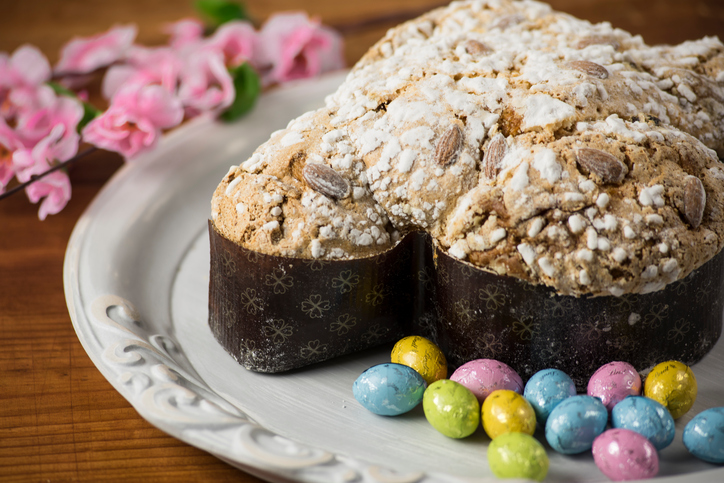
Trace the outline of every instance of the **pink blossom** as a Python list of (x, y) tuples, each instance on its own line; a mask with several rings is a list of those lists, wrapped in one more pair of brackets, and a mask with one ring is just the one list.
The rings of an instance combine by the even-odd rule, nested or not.
[[(67, 160), (76, 154), (78, 145), (77, 133), (75, 136), (75, 143), (64, 143), (63, 140), (67, 138), (65, 125), (59, 122), (51, 129), (50, 133), (31, 149), (18, 149), (13, 155), (13, 165), (17, 178), (21, 183), (29, 181), (33, 175), (39, 175), (50, 169), (52, 163), (56, 160)], [(70, 181), (65, 173), (57, 171), (45, 176), (41, 179), (34, 182), (26, 188), (26, 193), (32, 203), (37, 203), (41, 198), (45, 198), (39, 210), (39, 219), (44, 220), (48, 214), (58, 213), (67, 203), (71, 195)]]
[(305, 13), (283, 13), (274, 15), (262, 27), (259, 40), (260, 46), (257, 64), (261, 67), (267, 69), (264, 78), (265, 83), (282, 82), (318, 75), (323, 72), (344, 67), (341, 36), (333, 30), (322, 25), (318, 21), (310, 19)]
[[(22, 183), (49, 169), (52, 163), (69, 159), (76, 154), (80, 137), (75, 130), (83, 115), (83, 109), (79, 102), (69, 98), (57, 96), (50, 87), (44, 84), (50, 77), (50, 65), (45, 57), (34, 47), (22, 46), (10, 57), (0, 53), (0, 95), (3, 107), (0, 122), (0, 190), (1, 192), (14, 175)], [(25, 188), (33, 204), (45, 197), (39, 211), (39, 216), (42, 220), (49, 214), (57, 213), (64, 207), (70, 197), (70, 181), (65, 173), (55, 172)]]
[(29, 106), (37, 95), (36, 91), (42, 84), (50, 79), (51, 72), (49, 63), (46, 58), (37, 48), (27, 45), (22, 45), (10, 56), (4, 53), (0, 53), (0, 116), (7, 120), (12, 119), (17, 114), (18, 106)]
[(0, 193), (4, 192), (7, 185), (15, 174), (13, 165), (12, 160), (12, 153), (8, 150), (0, 143)]
[(178, 125), (183, 119), (184, 112), (181, 101), (161, 85), (135, 85), (131, 84), (123, 87), (115, 94), (107, 111), (89, 123), (83, 130), (83, 140), (100, 148), (118, 152), (128, 159), (155, 146), (162, 130)]
[(3, 148), (9, 151), (13, 151), (18, 148), (23, 146), (22, 142), (13, 128), (8, 125), (6, 120), (0, 115), (0, 151), (1, 153)]
[(111, 99), (122, 86), (127, 85), (141, 86), (154, 84), (163, 86), (168, 91), (174, 93), (177, 88), (179, 74), (184, 65), (184, 60), (177, 50), (167, 47), (151, 48), (139, 47), (135, 46), (129, 52), (126, 64), (111, 67), (107, 72), (103, 80), (102, 91), (105, 98)]
[(139, 47), (135, 47), (130, 51), (125, 64), (112, 67), (107, 73), (103, 83), (104, 96), (111, 98), (122, 86), (135, 85), (160, 85), (179, 98), (189, 116), (195, 116), (202, 112), (220, 111), (232, 104), (235, 94), (233, 81), (226, 66), (236, 66), (252, 57), (256, 33), (248, 23), (233, 22), (226, 26), (222, 26), (214, 36), (194, 42), (190, 41), (176, 48), (165, 47), (152, 49)]
[(37, 88), (35, 92), (36, 96), (29, 104), (19, 106), (15, 122), (15, 133), (16, 145), (25, 148), (31, 148), (42, 139), (48, 135), (53, 127), (59, 124), (65, 126), (65, 134), (60, 143), (78, 146), (78, 136), (75, 130), (83, 115), (83, 108), (77, 100), (64, 96), (57, 96), (50, 87), (44, 85)]
[(195, 116), (202, 112), (222, 110), (231, 105), (234, 99), (235, 91), (232, 78), (225, 65), (222, 53), (206, 50), (198, 51), (193, 55), (189, 55), (180, 76), (178, 96), (185, 107), (189, 116)]
[(119, 65), (115, 65), (109, 68), (103, 78), (101, 88), (102, 96), (106, 99), (111, 99), (120, 88), (137, 74), (138, 69), (128, 64), (123, 64)]
[(137, 33), (137, 28), (133, 25), (115, 27), (104, 33), (84, 38), (75, 38), (63, 47), (61, 51), (61, 57), (55, 68), (55, 72), (63, 74), (79, 74), (88, 73), (102, 67), (110, 65), (124, 57), (132, 45)]
[(0, 115), (0, 193), (4, 192), (5, 188), (15, 174), (15, 172), (12, 160), (13, 156), (13, 151), (22, 145), (15, 132), (7, 123), (4, 118)]
[(31, 148), (23, 148), (16, 150), (13, 154), (13, 165), (17, 177), (20, 182), (26, 182), (34, 175), (40, 174), (47, 169), (56, 161), (65, 161), (73, 157), (77, 152), (80, 136), (74, 131), (59, 121), (52, 128), (48, 134)]
[(0, 180), (4, 186), (9, 181), (10, 171), (22, 182), (28, 181), (33, 174), (40, 174), (55, 161), (64, 161), (76, 155), (80, 138), (76, 128), (83, 115), (83, 107), (76, 101), (66, 97), (57, 97), (48, 86), (42, 86), (37, 89), (39, 95), (33, 109), (27, 108), (19, 109), (14, 130), (4, 122), (0, 122), (0, 142), (8, 151), (12, 151), (12, 164), (4, 163), (4, 167), (0, 168)]
[(226, 23), (219, 27), (215, 33), (205, 41), (206, 48), (223, 53), (224, 59), (224, 63), (230, 67), (236, 67), (242, 64), (243, 62), (252, 60), (257, 43), (257, 34), (252, 25), (247, 22), (236, 21)]
[(50, 79), (51, 72), (49, 63), (46, 57), (36, 47), (29, 45), (23, 45), (14, 51), (14, 53), (9, 57), (4, 53), (0, 53), (0, 84), (4, 87), (16, 88), (21, 87), (35, 87)]
[(184, 64), (179, 74), (179, 84), (178, 95), (186, 108), (188, 115), (195, 116), (202, 112), (221, 111), (232, 104), (235, 96), (233, 81), (227, 67), (236, 67), (252, 58), (256, 42), (256, 32), (248, 22), (234, 21), (223, 25), (209, 38), (193, 44), (188, 44), (178, 51), (178, 56), (184, 59)]
[(166, 25), (164, 31), (170, 35), (169, 43), (172, 48), (177, 49), (181, 48), (187, 45), (196, 43), (203, 38), (204, 26), (202, 22), (196, 19), (183, 19)]
[(25, 189), (27, 196), (32, 203), (37, 203), (42, 198), (44, 198), (39, 209), (38, 216), (41, 221), (45, 219), (49, 214), (56, 214), (64, 208), (71, 197), (71, 186), (69, 177), (65, 172), (59, 171), (55, 171), (34, 182)]

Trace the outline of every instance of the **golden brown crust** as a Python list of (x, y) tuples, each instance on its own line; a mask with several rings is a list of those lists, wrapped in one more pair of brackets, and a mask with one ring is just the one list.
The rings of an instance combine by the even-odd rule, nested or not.
[[(212, 201), (212, 219), (225, 237), (264, 253), (301, 257), (344, 258), (365, 256), (391, 247), (405, 231), (426, 230), (452, 255), (491, 270), (553, 287), (564, 295), (648, 293), (681, 278), (716, 254), (724, 244), (724, 215), (721, 211), (724, 173), (715, 151), (724, 154), (724, 47), (718, 39), (706, 38), (674, 46), (649, 47), (639, 38), (605, 24), (594, 25), (551, 10), (547, 5), (531, 1), (494, 0), (457, 2), (392, 29), (361, 60), (323, 109), (304, 115), (279, 132), (221, 181)], [(328, 172), (329, 189), (303, 179), (305, 163), (321, 163), (333, 169), (349, 186), (349, 195), (342, 197), (343, 184)], [(495, 162), (495, 166), (483, 166), (494, 139)]]

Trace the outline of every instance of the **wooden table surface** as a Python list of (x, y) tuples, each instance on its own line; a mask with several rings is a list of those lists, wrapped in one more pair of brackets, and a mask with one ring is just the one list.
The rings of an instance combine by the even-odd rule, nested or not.
[[(62, 276), (64, 252), (75, 222), (102, 186), (123, 163), (119, 157), (101, 151), (75, 165), (70, 172), (73, 188), (72, 200), (62, 212), (40, 222), (36, 210), (22, 192), (0, 202), (0, 481), (222, 481), (255, 482), (260, 480), (166, 434), (147, 423), (105, 379), (89, 359), (76, 336), (65, 303)], [(164, 43), (163, 23), (194, 15), (192, 0), (2, 0), (0, 14), (0, 51), (11, 52), (24, 42), (36, 45), (54, 62), (58, 57), (58, 49), (73, 36), (98, 33), (117, 23), (136, 23), (139, 27), (138, 42), (148, 45)], [(713, 0), (552, 0), (553, 7), (592, 21), (609, 20), (613, 25), (642, 35), (648, 43), (673, 43), (715, 34), (724, 40), (724, 2)], [(320, 17), (324, 23), (342, 28), (346, 41), (346, 58), (350, 65), (391, 26), (404, 17), (442, 3), (438, 0), (249, 0), (245, 3), (253, 17), (261, 21), (274, 11), (300, 9)]]

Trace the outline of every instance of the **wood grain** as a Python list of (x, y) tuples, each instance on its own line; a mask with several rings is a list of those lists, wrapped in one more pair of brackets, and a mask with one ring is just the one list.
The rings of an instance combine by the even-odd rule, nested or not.
[[(117, 156), (100, 152), (72, 167), (73, 197), (66, 209), (42, 222), (37, 219), (37, 209), (21, 193), (0, 202), (0, 481), (220, 481), (255, 482), (262, 481), (167, 435), (146, 422), (103, 377), (84, 352), (72, 328), (64, 297), (62, 275), (64, 251), (76, 220), (122, 162)], [(149, 45), (164, 43), (163, 24), (194, 14), (190, 0), (127, 0), (112, 2), (96, 0), (4, 0), (0, 22), (0, 51), (11, 52), (24, 42), (36, 45), (53, 61), (57, 60), (59, 47), (75, 35), (92, 35), (115, 24), (134, 23), (139, 24), (139, 42)], [(608, 20), (615, 26), (641, 34), (648, 43), (674, 43), (707, 35), (724, 36), (724, 4), (717, 0), (552, 0), (553, 7), (592, 21)], [(366, 0), (362, 2), (341, 2), (337, 0), (248, 0), (247, 5), (254, 18), (260, 22), (276, 11), (295, 9), (307, 11), (344, 30), (346, 39), (346, 57), (350, 65), (397, 20), (388, 20), (441, 3), (435, 0)]]

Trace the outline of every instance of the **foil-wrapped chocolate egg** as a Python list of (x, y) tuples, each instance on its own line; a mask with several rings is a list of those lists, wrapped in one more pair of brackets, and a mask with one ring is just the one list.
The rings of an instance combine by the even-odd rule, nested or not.
[(644, 385), (644, 395), (659, 402), (669, 410), (673, 418), (677, 419), (686, 413), (695, 402), (698, 390), (697, 380), (689, 367), (681, 362), (677, 361), (668, 361), (656, 365), (647, 376)]
[(370, 367), (357, 378), (353, 385), (353, 394), (356, 400), (364, 407), (375, 414), (387, 416), (395, 416), (409, 411), (419, 404), (423, 397), (426, 386), (424, 379), (413, 369), (405, 365), (390, 363), (385, 363)]
[(430, 384), (425, 391), (423, 398), (423, 409), (427, 420), (438, 431), (448, 437), (457, 439), (466, 437), (472, 434), (480, 424), (480, 406), (476, 398), (469, 389), (460, 384), (448, 379), (442, 379)]
[(543, 481), (547, 474), (549, 466), (549, 459), (542, 444), (529, 434), (521, 433), (506, 433), (493, 440), (488, 446), (487, 455), (489, 465), (494, 475), (499, 478), (516, 478)]
[(437, 345), (428, 339), (420, 336), (408, 336), (398, 341), (394, 346), (391, 352), (391, 362), (405, 365), (412, 368), (422, 375), (428, 385), (438, 380), (447, 378), (447, 363), (444, 355)]
[(553, 449), (564, 454), (575, 454), (590, 450), (594, 439), (605, 430), (608, 419), (608, 412), (600, 399), (586, 395), (576, 395), (564, 400), (555, 407), (550, 414), (546, 423), (545, 432), (546, 439)]
[(630, 396), (618, 403), (613, 409), (611, 413), (612, 427), (631, 430), (643, 435), (652, 443), (657, 450), (661, 450), (670, 445), (675, 436), (675, 423), (669, 411), (660, 403), (652, 399), (641, 396)]
[(614, 428), (606, 431), (595, 439), (592, 446), (594, 460), (598, 468), (609, 478), (614, 481), (621, 481), (647, 479), (657, 475), (659, 468), (659, 461), (657, 451), (651, 442), (644, 436), (636, 432), (622, 428)]
[(698, 458), (711, 463), (720, 464), (724, 463), (724, 407), (714, 407), (706, 410), (696, 415), (686, 426), (683, 433), (683, 442), (685, 446), (692, 454)]
[(630, 395), (635, 396), (641, 394), (641, 379), (635, 368), (630, 363), (619, 361), (614, 361), (601, 366), (592, 376), (589, 380), (587, 388), (587, 395), (600, 398), (606, 408), (610, 412), (617, 403)]
[(490, 394), (483, 403), (481, 412), (484, 431), (493, 440), (503, 434), (511, 432), (519, 432), (531, 435), (535, 432), (536, 424), (535, 412), (529, 402), (520, 394), (508, 389), (499, 389)]
[(576, 387), (574, 381), (563, 371), (551, 368), (539, 371), (532, 376), (528, 381), (525, 386), (523, 394), (535, 411), (537, 424), (541, 426), (544, 426), (552, 410), (563, 400), (576, 395)]
[(463, 364), (454, 371), (450, 379), (462, 384), (472, 391), (476, 396), (481, 404), (484, 402), (485, 398), (495, 390), (506, 389), (514, 391), (522, 395), (524, 386), (521, 378), (516, 371), (506, 364), (496, 360), (490, 359), (476, 359)]

